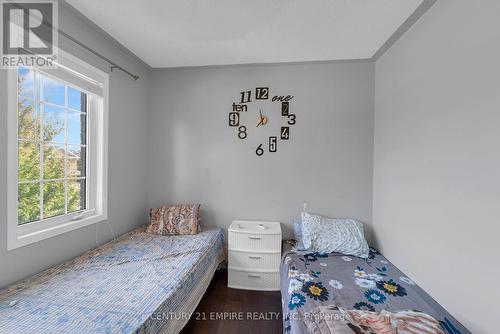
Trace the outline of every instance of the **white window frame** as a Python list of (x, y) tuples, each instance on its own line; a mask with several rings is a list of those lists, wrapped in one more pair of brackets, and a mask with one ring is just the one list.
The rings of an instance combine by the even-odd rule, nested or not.
[[(7, 189), (8, 193), (7, 213), (8, 217), (7, 228), (7, 246), (9, 250), (24, 246), (90, 225), (106, 221), (108, 218), (107, 214), (108, 156), (108, 116), (109, 78), (108, 74), (59, 49), (58, 54), (58, 63), (63, 75), (78, 76), (80, 80), (87, 80), (94, 85), (98, 83), (101, 93), (97, 100), (94, 93), (84, 90), (88, 95), (90, 106), (87, 115), (87, 147), (88, 161), (86, 181), (88, 207), (84, 210), (21, 225), (18, 225), (18, 215), (17, 211), (18, 199), (18, 153), (17, 84), (17, 69), (8, 69), (7, 101), (8, 105), (8, 131), (7, 135), (8, 147), (7, 171), (8, 179)], [(76, 85), (58, 76), (51, 75), (56, 79), (72, 86)]]

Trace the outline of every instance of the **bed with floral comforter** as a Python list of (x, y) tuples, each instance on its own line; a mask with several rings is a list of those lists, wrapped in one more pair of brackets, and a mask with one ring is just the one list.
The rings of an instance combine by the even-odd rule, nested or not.
[[(410, 333), (465, 334), (471, 333), (414, 282), (393, 265), (375, 249), (371, 248), (368, 259), (334, 253), (327, 254), (296, 252), (286, 244), (281, 265), (281, 289), (284, 327), (284, 333), (385, 333)], [(352, 321), (349, 315), (358, 319), (364, 319), (365, 323)], [(349, 320), (338, 318), (339, 314), (346, 315)], [(370, 328), (366, 322), (376, 323)]]
[(193, 312), (206, 289), (217, 267), (223, 259), (223, 234), (221, 229), (207, 229), (195, 235), (175, 236), (164, 236), (148, 234), (141, 228), (126, 234), (117, 239), (68, 262), (52, 268), (0, 291), (0, 333), (16, 334), (99, 333), (178, 333), (188, 319), (179, 315)]

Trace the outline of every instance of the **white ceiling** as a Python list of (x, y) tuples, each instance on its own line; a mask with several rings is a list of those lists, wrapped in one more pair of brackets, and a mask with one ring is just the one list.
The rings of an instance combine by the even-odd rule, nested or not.
[(128, 0), (65, 0), (112, 36), (153, 68), (258, 63), (296, 62), (371, 58), (374, 54), (414, 11), (421, 4), (422, 0), (204, 0), (150, 0), (146, 1)]

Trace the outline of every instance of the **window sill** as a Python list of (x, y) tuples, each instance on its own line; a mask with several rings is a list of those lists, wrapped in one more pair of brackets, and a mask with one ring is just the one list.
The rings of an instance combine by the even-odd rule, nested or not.
[(22, 228), (18, 227), (17, 230), (17, 235), (8, 239), (8, 250), (12, 250), (18, 248), (37, 242), (59, 235), (81, 228), (106, 221), (108, 217), (104, 214), (97, 214), (75, 221), (71, 221), (52, 227), (30, 232), (28, 233), (22, 231)]

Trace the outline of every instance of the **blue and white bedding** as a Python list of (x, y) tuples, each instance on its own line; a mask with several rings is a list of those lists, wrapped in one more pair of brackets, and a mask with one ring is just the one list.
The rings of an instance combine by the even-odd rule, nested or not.
[[(179, 236), (163, 236), (148, 234), (141, 228), (126, 234), (117, 239), (64, 264), (52, 268), (0, 291), (0, 333), (14, 334), (43, 333), (148, 333), (171, 332), (175, 312), (188, 309), (192, 312), (204, 291), (198, 287), (200, 280), (205, 280), (210, 273), (209, 281), (218, 264), (223, 261), (223, 232), (219, 229), (207, 229), (195, 235)], [(201, 290), (199, 298), (192, 298), (192, 292)], [(194, 304), (186, 309), (186, 303)]]
[[(284, 332), (296, 334), (303, 333), (385, 333), (470, 334), (470, 332), (413, 281), (393, 265), (375, 249), (371, 248), (367, 259), (335, 253), (323, 254), (304, 251), (293, 251), (289, 245), (285, 245), (281, 266), (281, 290), (284, 325)], [(368, 327), (369, 323), (380, 327), (376, 330)]]

